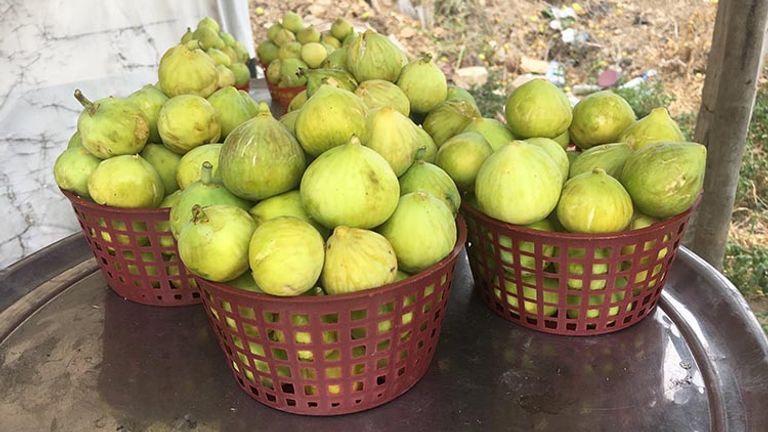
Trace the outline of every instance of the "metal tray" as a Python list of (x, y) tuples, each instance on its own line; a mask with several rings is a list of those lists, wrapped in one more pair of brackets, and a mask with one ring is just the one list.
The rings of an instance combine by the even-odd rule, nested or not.
[(106, 285), (80, 234), (50, 246), (0, 274), (0, 431), (294, 431), (301, 430), (330, 431), (492, 430), (517, 431), (768, 431), (768, 342), (740, 294), (728, 281), (686, 249), (681, 250), (657, 310), (642, 323), (614, 334), (585, 338), (546, 335), (521, 328), (492, 314), (472, 292), (472, 281), (465, 255), (460, 260), (437, 353), (425, 378), (408, 393), (387, 405), (362, 413), (330, 418), (315, 418), (286, 414), (263, 406), (241, 391), (231, 376), (200, 306), (161, 308), (133, 304), (116, 296)]

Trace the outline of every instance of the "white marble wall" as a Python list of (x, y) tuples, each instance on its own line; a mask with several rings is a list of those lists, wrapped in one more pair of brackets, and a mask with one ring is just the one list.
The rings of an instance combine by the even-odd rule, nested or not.
[[(193, 26), (206, 15), (221, 19), (227, 9), (241, 10), (246, 2), (237, 0), (208, 1), (196, 0), (0, 0), (0, 213), (5, 215), (0, 221), (0, 269), (78, 230), (78, 226), (71, 208), (56, 186), (52, 172), (53, 163), (75, 128), (79, 106), (72, 96), (73, 89), (80, 88), (92, 99), (113, 95), (126, 95), (148, 83), (156, 81), (156, 68), (163, 51), (178, 41), (187, 26)], [(225, 28), (238, 36), (251, 30)], [(230, 17), (222, 22), (237, 22)]]

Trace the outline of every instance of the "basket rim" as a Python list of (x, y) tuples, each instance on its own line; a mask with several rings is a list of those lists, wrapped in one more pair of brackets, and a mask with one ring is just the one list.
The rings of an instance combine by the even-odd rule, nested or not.
[(371, 289), (342, 294), (318, 296), (276, 296), (264, 293), (257, 293), (236, 288), (226, 284), (207, 280), (193, 274), (193, 278), (202, 281), (202, 285), (212, 286), (230, 296), (234, 296), (251, 300), (266, 300), (288, 304), (308, 304), (343, 302), (364, 298), (377, 297), (397, 290), (426, 278), (438, 269), (444, 268), (454, 261), (463, 249), (467, 238), (467, 227), (462, 215), (458, 213), (456, 217), (457, 237), (456, 244), (451, 252), (439, 262), (415, 275), (401, 281), (395, 282)]
[(86, 200), (71, 192), (60, 188), (60, 190), (69, 200), (78, 205), (92, 210), (103, 211), (110, 211), (128, 214), (137, 215), (149, 213), (155, 214), (170, 214), (170, 208), (166, 207), (146, 208), (125, 208), (103, 205), (90, 201)]
[(692, 212), (697, 209), (702, 200), (703, 193), (701, 192), (690, 208), (678, 214), (643, 228), (633, 230), (610, 233), (575, 233), (537, 230), (520, 225), (511, 224), (494, 218), (483, 213), (478, 209), (472, 206), (465, 199), (461, 204), (461, 211), (468, 212), (470, 217), (478, 219), (484, 223), (492, 226), (497, 229), (516, 232), (552, 239), (605, 241), (626, 239), (645, 236), (645, 235), (657, 232), (665, 231), (667, 227), (674, 225), (689, 218)]

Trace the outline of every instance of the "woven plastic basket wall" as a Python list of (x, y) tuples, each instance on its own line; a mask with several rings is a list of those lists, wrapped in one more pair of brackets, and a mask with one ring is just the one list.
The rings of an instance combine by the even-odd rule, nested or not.
[(168, 223), (169, 209), (123, 209), (99, 205), (92, 202), (83, 200), (71, 193), (63, 191), (64, 195), (70, 200), (85, 237), (97, 261), (108, 284), (117, 294), (128, 300), (146, 305), (165, 306), (180, 306), (200, 303), (200, 295), (195, 281), (179, 259), (175, 240), (171, 235)]
[(307, 415), (335, 415), (363, 411), (393, 400), (414, 386), (426, 372), (435, 351), (449, 294), (455, 262), (466, 240), (466, 229), (462, 219), (458, 218), (458, 242), (450, 255), (432, 267), (408, 279), (382, 287), (350, 294), (331, 296), (304, 296), (284, 298), (246, 292), (224, 285), (198, 279), (206, 312), (236, 380), (242, 389), (261, 403), (280, 410)]
[(637, 323), (652, 311), (658, 300), (693, 209), (643, 229), (611, 234), (591, 235), (539, 231), (505, 223), (486, 216), (470, 205), (462, 204), (462, 211), (468, 226), (468, 254), (477, 290), (485, 303), (497, 314), (519, 325), (547, 333), (584, 336), (613, 332)]

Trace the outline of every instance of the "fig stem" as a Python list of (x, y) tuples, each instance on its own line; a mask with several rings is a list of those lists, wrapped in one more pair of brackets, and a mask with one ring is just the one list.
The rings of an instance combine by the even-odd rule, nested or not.
[(432, 60), (432, 54), (430, 53), (426, 53), (422, 55), (421, 60), (426, 63), (430, 63)]
[(87, 111), (92, 117), (96, 112), (96, 105), (91, 101), (82, 93), (80, 89), (75, 89), (74, 96), (78, 101)]
[(213, 178), (212, 172), (213, 168), (212, 164), (208, 161), (204, 161), (201, 168), (201, 182), (206, 185), (212, 183), (212, 176)]
[(203, 209), (199, 204), (195, 204), (192, 209), (192, 223), (197, 224), (201, 222), (208, 222), (208, 218)]

